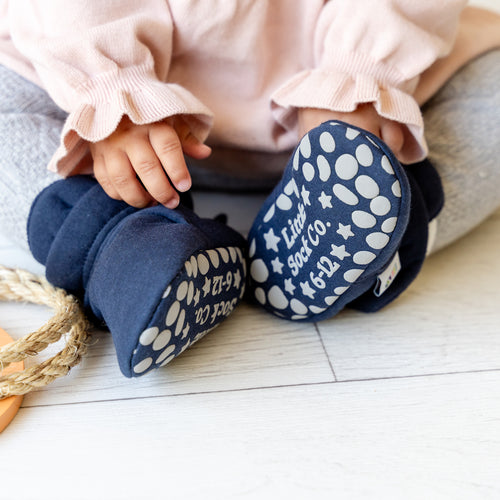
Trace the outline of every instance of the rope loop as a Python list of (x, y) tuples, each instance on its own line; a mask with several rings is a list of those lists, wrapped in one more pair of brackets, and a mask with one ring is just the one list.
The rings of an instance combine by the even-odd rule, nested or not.
[(90, 326), (77, 299), (63, 290), (52, 285), (43, 277), (38, 277), (24, 270), (8, 268), (0, 265), (0, 300), (9, 301), (28, 302), (47, 306), (55, 310), (54, 316), (36, 331), (0, 348), (0, 373), (12, 363), (22, 361), (29, 357), (36, 356), (51, 344), (57, 342), (65, 335), (66, 344), (56, 355), (36, 365), (26, 368), (22, 371), (0, 376), (0, 399), (15, 395), (23, 395), (33, 390), (47, 385), (59, 377), (66, 375), (72, 367), (78, 364), (86, 352), (90, 335)]

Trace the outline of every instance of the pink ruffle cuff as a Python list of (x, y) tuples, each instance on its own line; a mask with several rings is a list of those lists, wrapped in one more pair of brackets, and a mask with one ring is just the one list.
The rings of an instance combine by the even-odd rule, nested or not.
[(360, 103), (372, 103), (379, 114), (386, 118), (406, 125), (405, 143), (399, 159), (406, 164), (422, 160), (427, 154), (427, 146), (424, 138), (423, 127), (423, 121), (420, 109), (414, 98), (406, 89), (411, 89), (415, 86), (416, 82), (407, 83), (404, 90), (400, 87), (384, 83), (375, 77), (368, 74), (337, 73), (325, 71), (320, 69), (302, 71), (290, 79), (273, 94), (271, 104), (275, 118), (285, 129), (290, 130), (297, 127), (297, 108), (316, 108), (342, 112), (354, 111)]
[(48, 169), (65, 176), (77, 173), (91, 173), (92, 167), (89, 158), (88, 142), (95, 142), (105, 139), (116, 129), (123, 116), (127, 115), (135, 124), (144, 124), (157, 122), (171, 116), (182, 114), (190, 127), (192, 134), (202, 141), (208, 136), (213, 120), (212, 112), (188, 91), (177, 84), (163, 83), (156, 78), (153, 71), (144, 66), (121, 69), (117, 72), (100, 75), (80, 86), (76, 91), (77, 99), (80, 103), (68, 116), (61, 135), (61, 144), (50, 161)]

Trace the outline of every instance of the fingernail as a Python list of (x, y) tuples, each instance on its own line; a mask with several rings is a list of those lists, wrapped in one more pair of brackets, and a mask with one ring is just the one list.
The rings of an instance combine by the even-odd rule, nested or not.
[(168, 208), (173, 209), (177, 207), (179, 203), (179, 200), (176, 198), (173, 199), (168, 201), (165, 206)]
[(177, 188), (179, 191), (184, 192), (190, 189), (191, 185), (191, 183), (189, 180), (185, 179), (183, 180), (182, 180), (177, 184)]

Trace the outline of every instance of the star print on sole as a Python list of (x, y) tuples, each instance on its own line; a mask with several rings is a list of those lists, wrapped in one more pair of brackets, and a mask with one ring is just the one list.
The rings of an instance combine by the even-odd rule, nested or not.
[(193, 254), (173, 281), (167, 286), (151, 321), (141, 334), (131, 362), (132, 374), (139, 375), (153, 368), (165, 365), (214, 328), (232, 312), (244, 294), (245, 261), (240, 247), (220, 247)]
[(46, 266), (46, 277), (54, 284), (82, 298), (86, 311), (98, 321), (106, 324), (112, 335), (121, 371), (128, 377), (138, 376), (166, 364), (214, 328), (232, 312), (243, 296), (246, 282), (246, 241), (241, 235), (219, 221), (200, 218), (186, 207), (179, 206), (175, 211), (159, 206), (138, 210), (108, 197), (94, 180), (81, 175), (52, 184), (42, 192), (32, 206), (28, 228), (30, 247), (36, 259)]
[(315, 321), (331, 317), (360, 295), (376, 285), (377, 277), (393, 260), (408, 223), (410, 202), (410, 192), (407, 178), (401, 166), (387, 146), (375, 136), (361, 129), (339, 122), (326, 122), (305, 135), (292, 156), (280, 182), (267, 199), (256, 218), (249, 234), (249, 282), (253, 296), (267, 310), (283, 318), (302, 321)]
[(145, 209), (128, 216), (111, 231), (104, 241), (95, 243), (96, 252), (95, 259), (91, 248), (88, 261), (84, 268), (84, 279), (86, 283), (85, 304), (89, 306), (96, 317), (103, 319), (112, 334), (121, 371), (126, 376), (138, 376), (166, 364), (217, 326), (232, 312), (243, 296), (246, 277), (245, 243), (242, 237), (227, 226), (211, 219), (202, 219), (182, 206), (174, 211), (159, 206)]

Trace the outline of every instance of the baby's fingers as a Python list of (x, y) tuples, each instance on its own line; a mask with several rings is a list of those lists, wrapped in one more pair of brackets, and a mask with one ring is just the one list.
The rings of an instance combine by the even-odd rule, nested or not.
[(150, 129), (149, 134), (149, 139), (152, 147), (172, 184), (179, 191), (183, 192), (188, 190), (191, 186), (191, 178), (185, 162), (182, 145), (176, 131), (168, 123), (159, 123)]
[(192, 134), (190, 129), (185, 122), (181, 122), (181, 124), (176, 126), (176, 128), (181, 144), (184, 153), (193, 158), (201, 160), (206, 158), (210, 155), (212, 151), (210, 147), (201, 142), (196, 136)]
[(108, 196), (114, 199), (118, 200), (122, 199), (118, 192), (113, 185), (110, 180), (106, 170), (105, 161), (104, 157), (101, 155), (94, 155), (93, 171), (96, 179), (99, 183)]
[(157, 154), (146, 138), (142, 141), (134, 142), (128, 146), (127, 153), (135, 172), (150, 195), (158, 202), (170, 208), (175, 208), (179, 202), (179, 197), (176, 191), (172, 186), (168, 178)]
[(184, 153), (193, 158), (201, 160), (207, 158), (211, 153), (211, 148), (199, 140), (196, 136), (192, 134), (189, 126), (182, 117), (179, 116), (172, 119), (173, 126), (177, 133)]
[(143, 208), (153, 201), (151, 197), (141, 185), (129, 160), (124, 152), (118, 151), (107, 155), (104, 159), (104, 166), (94, 164), (94, 173), (98, 181), (109, 196), (115, 199), (120, 199), (137, 208)]

